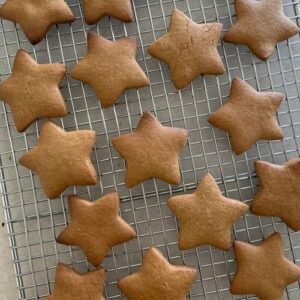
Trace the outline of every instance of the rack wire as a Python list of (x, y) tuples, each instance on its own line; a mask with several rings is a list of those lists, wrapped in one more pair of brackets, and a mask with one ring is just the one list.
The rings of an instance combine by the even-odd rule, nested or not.
[[(235, 18), (233, 0), (133, 0), (135, 22), (125, 24), (112, 18), (106, 18), (92, 27), (84, 23), (82, 6), (79, 0), (69, 0), (68, 3), (76, 16), (75, 23), (53, 27), (43, 41), (34, 47), (28, 42), (19, 26), (1, 19), (0, 32), (0, 79), (5, 79), (10, 75), (14, 58), (19, 48), (27, 49), (39, 63), (64, 62), (70, 70), (86, 52), (86, 34), (90, 29), (112, 40), (125, 36), (136, 36), (138, 41), (138, 61), (151, 81), (151, 86), (136, 90), (128, 90), (116, 105), (108, 109), (101, 109), (99, 102), (90, 87), (68, 77), (63, 81), (62, 90), (70, 112), (66, 118), (53, 120), (66, 130), (91, 129), (97, 131), (97, 141), (91, 158), (101, 178), (95, 186), (70, 188), (58, 199), (49, 201), (44, 194), (38, 177), (18, 164), (18, 158), (36, 144), (43, 121), (38, 121), (23, 134), (16, 132), (9, 107), (3, 104), (0, 109), (0, 126), (1, 192), (20, 300), (41, 299), (53, 290), (55, 268), (58, 261), (71, 265), (75, 270), (87, 272), (91, 267), (78, 247), (69, 247), (57, 244), (55, 238), (68, 222), (69, 214), (66, 201), (67, 195), (75, 193), (93, 201), (108, 192), (118, 190), (121, 198), (121, 215), (138, 233), (137, 239), (115, 247), (104, 261), (103, 266), (107, 271), (105, 289), (105, 299), (124, 299), (116, 285), (118, 279), (137, 271), (141, 263), (143, 252), (151, 245), (156, 245), (173, 264), (186, 264), (198, 268), (197, 278), (188, 295), (189, 299), (221, 300), (234, 299), (257, 299), (253, 297), (233, 297), (229, 291), (229, 283), (235, 271), (235, 262), (232, 250), (226, 253), (208, 246), (182, 252), (178, 250), (176, 220), (166, 205), (166, 201), (171, 195), (192, 192), (203, 175), (209, 172), (215, 177), (222, 191), (226, 196), (250, 203), (257, 188), (257, 181), (252, 163), (258, 159), (280, 164), (294, 157), (299, 157), (300, 127), (300, 41), (299, 35), (279, 44), (271, 58), (265, 63), (252, 56), (246, 47), (233, 45), (220, 42), (219, 50), (227, 71), (223, 76), (204, 76), (194, 80), (190, 86), (178, 92), (173, 86), (167, 66), (150, 57), (146, 49), (154, 40), (165, 34), (172, 10), (176, 7), (183, 11), (196, 22), (220, 22), (224, 24), (224, 32), (228, 30)], [(180, 158), (182, 181), (179, 186), (170, 186), (158, 180), (150, 180), (131, 190), (126, 189), (124, 182), (124, 163), (110, 144), (112, 137), (132, 131), (136, 126), (141, 113), (147, 110), (153, 111), (164, 125), (187, 128), (189, 132), (189, 141)], [(273, 90), (284, 93), (286, 99), (278, 111), (278, 120), (284, 132), (284, 141), (259, 142), (243, 155), (237, 156), (232, 154), (228, 135), (208, 125), (207, 117), (227, 100), (231, 79), (237, 75), (261, 91)], [(300, 233), (294, 232), (278, 219), (253, 216), (248, 211), (235, 225), (233, 230), (234, 238), (254, 243), (259, 242), (275, 230), (282, 233), (286, 256), (300, 266)], [(300, 9), (298, 0), (283, 0), (284, 13), (300, 26)], [(300, 298), (300, 286), (298, 282), (287, 288), (284, 299), (296, 300)]]

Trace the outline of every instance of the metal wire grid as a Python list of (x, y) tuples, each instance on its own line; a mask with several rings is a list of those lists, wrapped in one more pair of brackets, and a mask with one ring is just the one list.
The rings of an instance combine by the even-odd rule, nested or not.
[[(106, 18), (96, 26), (88, 26), (84, 23), (82, 7), (78, 0), (71, 0), (67, 2), (77, 17), (72, 25), (60, 25), (52, 29), (45, 40), (34, 48), (29, 44), (19, 27), (7, 21), (1, 21), (0, 38), (0, 64), (1, 80), (9, 76), (17, 49), (23, 48), (29, 51), (38, 62), (64, 62), (70, 69), (85, 54), (87, 30), (93, 30), (113, 40), (123, 36), (135, 35), (139, 41), (138, 52), (138, 61), (152, 82), (150, 87), (126, 92), (123, 98), (113, 108), (102, 110), (91, 88), (67, 77), (62, 86), (70, 114), (64, 118), (55, 121), (67, 130), (94, 129), (97, 133), (97, 140), (92, 159), (101, 177), (97, 185), (86, 188), (69, 188), (60, 199), (51, 201), (45, 198), (38, 178), (17, 163), (18, 158), (26, 151), (36, 144), (42, 120), (30, 127), (25, 134), (18, 134), (15, 129), (9, 107), (2, 105), (0, 113), (1, 190), (20, 299), (40, 299), (50, 293), (53, 287), (55, 268), (58, 260), (71, 265), (78, 271), (87, 271), (90, 267), (79, 248), (57, 245), (54, 238), (66, 225), (69, 219), (65, 196), (75, 193), (92, 200), (117, 189), (122, 199), (121, 216), (134, 227), (138, 234), (137, 239), (113, 248), (111, 254), (104, 260), (103, 267), (107, 270), (105, 294), (106, 299), (124, 299), (115, 285), (118, 279), (138, 270), (144, 250), (154, 243), (172, 263), (191, 265), (199, 269), (196, 281), (188, 294), (190, 299), (256, 299), (252, 297), (235, 297), (229, 294), (229, 281), (235, 270), (235, 263), (232, 251), (226, 253), (210, 247), (204, 247), (182, 252), (177, 248), (177, 222), (165, 203), (169, 196), (181, 192), (192, 192), (200, 178), (209, 171), (216, 179), (225, 195), (250, 203), (257, 185), (252, 162), (261, 159), (280, 164), (293, 157), (299, 157), (300, 117), (299, 87), (300, 69), (300, 41), (298, 36), (280, 44), (268, 62), (261, 62), (251, 55), (246, 47), (220, 43), (219, 50), (227, 70), (225, 76), (205, 76), (194, 81), (187, 89), (177, 92), (171, 84), (168, 67), (149, 57), (146, 50), (149, 44), (166, 32), (169, 17), (174, 7), (179, 8), (197, 22), (218, 21), (224, 23), (224, 31), (228, 30), (234, 18), (233, 2), (225, 0), (189, 0), (185, 1), (133, 0), (135, 22), (126, 25), (114, 19)], [(136, 127), (141, 111), (152, 110), (165, 125), (183, 127), (189, 130), (189, 142), (181, 156), (182, 184), (175, 188), (154, 179), (128, 191), (124, 185), (124, 164), (110, 144), (111, 137), (132, 131)], [(260, 90), (275, 90), (285, 93), (286, 99), (278, 111), (278, 118), (285, 135), (284, 141), (261, 142), (241, 156), (234, 156), (231, 151), (228, 136), (207, 123), (208, 114), (221, 106), (227, 98), (232, 76), (239, 76)], [(287, 256), (296, 263), (300, 264), (300, 234), (290, 230), (278, 219), (256, 217), (247, 212), (234, 227), (234, 237), (240, 240), (258, 242), (276, 229), (283, 237)], [(284, 12), (299, 25), (300, 17), (299, 2), (291, 0), (284, 0)], [(300, 299), (299, 282), (288, 287), (285, 299)]]

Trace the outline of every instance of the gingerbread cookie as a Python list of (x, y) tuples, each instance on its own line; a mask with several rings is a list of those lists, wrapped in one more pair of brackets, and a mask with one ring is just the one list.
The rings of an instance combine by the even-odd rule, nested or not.
[(86, 23), (91, 25), (96, 23), (106, 16), (111, 16), (125, 22), (131, 22), (133, 19), (133, 13), (130, 0), (112, 0), (108, 1), (104, 0), (83, 0), (84, 11), (85, 19)]
[(179, 237), (179, 249), (184, 250), (194, 248), (198, 246), (208, 244), (220, 249), (228, 251), (232, 244), (231, 237), (231, 227), (242, 215), (249, 207), (242, 202), (224, 197), (214, 179), (211, 175), (207, 174), (201, 181), (194, 193), (171, 197), (168, 201), (168, 205), (171, 210), (179, 220), (180, 224)]
[(53, 0), (49, 1), (41, 0), (6, 0), (4, 4), (0, 8), (0, 17), (14, 22), (19, 23), (25, 34), (32, 44), (37, 44), (45, 37), (50, 27), (55, 24), (73, 22), (75, 18), (72, 12), (64, 0)]
[(75, 79), (83, 81), (85, 83), (91, 84), (103, 107), (109, 107), (117, 100), (124, 91), (126, 89), (142, 87), (149, 85), (148, 79), (136, 60), (136, 41), (134, 37), (122, 38), (114, 42), (106, 39), (94, 33), (90, 32), (88, 34), (88, 51), (86, 57), (80, 60), (80, 62), (71, 70), (71, 76)]
[(197, 271), (193, 268), (184, 266), (175, 266), (170, 264), (156, 248), (151, 247), (144, 256), (140, 271), (124, 278), (118, 282), (118, 286), (129, 300), (153, 300), (164, 299), (181, 300), (185, 299), (189, 288), (191, 287), (196, 276)]
[(132, 187), (150, 178), (158, 178), (171, 184), (179, 184), (180, 180), (179, 157), (180, 153), (183, 149), (188, 137), (188, 133), (186, 129), (168, 127), (161, 125), (159, 121), (149, 112), (144, 112), (141, 118), (137, 128), (134, 132), (113, 138), (112, 145), (117, 151), (126, 161), (126, 167), (125, 182), (127, 187)]
[(61, 263), (59, 263), (56, 269), (55, 286), (52, 294), (45, 299), (48, 300), (106, 300), (103, 296), (105, 273), (103, 269), (93, 271), (83, 275), (79, 273), (74, 271), (68, 267)]
[(279, 217), (290, 227), (295, 231), (300, 230), (300, 184), (299, 186), (300, 178), (300, 158), (296, 158), (290, 160), (282, 166), (276, 165), (262, 161), (255, 161), (255, 170), (260, 182), (260, 188), (253, 201), (251, 208), (251, 212), (258, 215)]
[(96, 267), (100, 265), (110, 248), (118, 244), (126, 242), (136, 237), (136, 233), (134, 231), (119, 215), (119, 202), (120, 204), (118, 193), (110, 193), (93, 202), (87, 201), (76, 196), (72, 196), (68, 198), (69, 208), (72, 220), (71, 222), (65, 230), (61, 232), (57, 239), (58, 242), (67, 245), (76, 245), (80, 247), (86, 255), (88, 260)]
[(233, 26), (224, 36), (224, 40), (227, 42), (237, 44), (246, 44), (256, 56), (262, 60), (267, 60), (273, 52), (276, 46), (276, 44), (289, 38), (298, 33), (299, 29), (294, 22), (284, 15), (282, 4), (281, 0), (262, 0), (258, 1), (254, 0), (235, 0), (234, 2), (237, 19)]
[(66, 73), (66, 67), (62, 64), (38, 64), (23, 50), (19, 50), (16, 55), (11, 76), (0, 84), (0, 99), (10, 106), (10, 107), (16, 127), (19, 132), (23, 132), (36, 120), (43, 117), (62, 117), (67, 115), (67, 108), (62, 95), (59, 89), (59, 86), (63, 79)]
[(219, 109), (208, 117), (208, 121), (214, 126), (228, 132), (231, 137), (232, 146), (235, 153), (240, 155), (244, 152), (259, 140), (274, 140), (283, 138), (283, 132), (278, 123), (276, 117), (276, 111), (283, 99), (283, 94), (272, 92), (258, 92), (244, 81), (238, 78), (234, 78), (232, 82), (229, 101)]
[(168, 33), (156, 41), (149, 47), (148, 52), (153, 56), (170, 65), (171, 74), (174, 84), (177, 89), (182, 89), (201, 74), (215, 74), (213, 75), (223, 74), (225, 70), (217, 48), (223, 26), (221, 23), (217, 23), (197, 24), (190, 19), (183, 13), (177, 9), (175, 9), (172, 14)]
[(254, 294), (262, 300), (281, 300), (286, 286), (300, 279), (300, 267), (294, 264), (284, 257), (284, 254), (282, 240), (279, 233), (274, 233), (265, 240), (261, 245), (257, 246), (252, 245), (239, 241), (235, 242), (234, 247), (237, 263), (237, 270), (232, 282), (230, 290), (232, 294), (244, 295), (249, 294)]
[(96, 184), (97, 180), (96, 172), (91, 162), (89, 157), (92, 151), (95, 141), (96, 133), (90, 130), (82, 130), (67, 132), (50, 122), (45, 122), (41, 130), (40, 137), (37, 145), (31, 149), (19, 159), (19, 163), (38, 174), (44, 189), (45, 194), (51, 199), (56, 197), (61, 193), (69, 186), (74, 185), (89, 185)]

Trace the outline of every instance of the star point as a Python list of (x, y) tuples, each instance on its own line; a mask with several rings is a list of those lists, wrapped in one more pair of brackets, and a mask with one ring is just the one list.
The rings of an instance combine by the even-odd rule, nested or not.
[(235, 0), (234, 4), (237, 17), (236, 21), (228, 32), (224, 36), (224, 40), (230, 43), (239, 44), (246, 44), (256, 56), (262, 60), (267, 60), (273, 52), (276, 46), (276, 44), (291, 37), (299, 32), (299, 29), (294, 22), (284, 15), (281, 0), (262, 0), (258, 1), (254, 0)]
[(116, 137), (112, 139), (112, 145), (117, 151), (126, 161), (126, 165), (125, 182), (127, 187), (132, 187), (146, 180), (153, 178), (158, 178), (171, 184), (179, 184), (180, 179), (179, 156), (188, 138), (188, 133), (185, 129), (168, 127), (164, 126), (158, 121), (156, 117), (149, 112), (144, 112), (141, 118), (137, 128), (134, 132)]
[(82, 130), (67, 132), (54, 124), (48, 121), (43, 124), (37, 145), (24, 154), (19, 160), (20, 164), (38, 174), (44, 189), (45, 194), (51, 199), (55, 198), (69, 186), (74, 185), (85, 185), (96, 184), (97, 178), (96, 172), (90, 160), (90, 156), (95, 141), (96, 133), (90, 130)]
[(65, 2), (64, 0), (53, 0), (45, 2), (45, 0), (6, 0), (4, 4), (0, 8), (0, 17), (14, 22), (19, 23), (25, 34), (32, 44), (37, 44), (45, 37), (50, 27), (55, 24), (73, 22), (75, 18), (71, 10)]
[(258, 246), (253, 245), (239, 241), (235, 242), (234, 247), (237, 263), (237, 270), (230, 287), (231, 294), (238, 295), (254, 294), (261, 299), (268, 300), (281, 300), (283, 293), (286, 286), (300, 279), (300, 267), (285, 258), (283, 248), (282, 240), (279, 233), (274, 233), (266, 239), (263, 243)]
[(123, 293), (130, 299), (142, 300), (165, 299), (180, 300), (185, 299), (187, 293), (192, 284), (195, 279), (197, 271), (193, 267), (171, 265), (156, 248), (152, 247), (146, 252), (141, 266), (139, 272), (133, 274), (121, 279), (118, 283), (118, 286)]
[(115, 41), (110, 41), (89, 31), (88, 38), (88, 48), (87, 55), (76, 64), (71, 72), (71, 76), (75, 79), (80, 80), (91, 85), (100, 101), (103, 107), (107, 108), (113, 104), (121, 95), (126, 89), (143, 87), (149, 85), (149, 81), (145, 74), (139, 65), (136, 60), (136, 39), (133, 37), (122, 38)]
[(223, 250), (228, 250), (232, 244), (231, 237), (231, 227), (242, 215), (248, 208), (246, 204), (223, 196), (214, 179), (211, 175), (207, 174), (200, 182), (195, 192), (191, 194), (182, 195), (171, 197), (168, 201), (168, 205), (171, 210), (179, 220), (180, 225), (179, 234), (179, 249), (184, 250), (194, 248), (198, 246), (207, 244)]
[(237, 154), (241, 154), (244, 152), (259, 140), (274, 140), (283, 138), (283, 132), (278, 123), (276, 116), (276, 111), (280, 105), (283, 99), (283, 94), (272, 92), (258, 92), (244, 81), (238, 78), (234, 78), (231, 87), (229, 100), (220, 108), (209, 116), (208, 120), (212, 125), (229, 133), (231, 139), (233, 151)]
[(19, 50), (16, 55), (11, 76), (0, 84), (0, 99), (9, 105), (12, 113), (16, 128), (20, 132), (25, 131), (36, 119), (47, 117), (62, 117), (67, 115), (67, 108), (63, 97), (60, 91), (59, 86), (66, 74), (66, 69), (64, 65), (59, 63), (51, 64), (39, 64), (31, 58), (31, 57), (25, 50)]
[(93, 271), (85, 274), (81, 274), (74, 271), (65, 265), (59, 262), (56, 269), (54, 292), (45, 299), (50, 300), (106, 300), (103, 296), (105, 275), (105, 271), (102, 269)]
[(119, 215), (119, 202), (120, 204), (118, 193), (109, 193), (94, 202), (90, 202), (76, 196), (69, 197), (68, 202), (71, 215), (71, 223), (59, 235), (57, 239), (58, 242), (66, 245), (76, 245), (80, 247), (86, 255), (88, 260), (96, 267), (99, 267), (109, 250), (115, 245), (127, 242), (136, 237), (136, 233)]
[(225, 69), (217, 49), (217, 45), (220, 38), (223, 25), (219, 23), (196, 24), (183, 13), (177, 9), (175, 9), (172, 14), (168, 33), (159, 39), (151, 45), (148, 50), (149, 53), (156, 58), (170, 65), (171, 74), (174, 84), (177, 89), (182, 89), (198, 76), (204, 74), (212, 74), (216, 75), (224, 73)]

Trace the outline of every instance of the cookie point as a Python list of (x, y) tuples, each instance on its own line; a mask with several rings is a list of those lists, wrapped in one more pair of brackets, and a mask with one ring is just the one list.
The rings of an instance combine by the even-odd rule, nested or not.
[(136, 48), (137, 45), (137, 41), (135, 36), (130, 36), (125, 38), (128, 42), (132, 44), (132, 46)]
[(245, 149), (240, 149), (240, 148), (234, 145), (233, 144), (231, 140), (233, 150), (236, 156), (237, 154), (237, 156), (242, 154), (247, 151), (245, 150), (247, 149), (243, 150)]
[(153, 115), (154, 114), (148, 111), (145, 112), (143, 112), (142, 117), (142, 118), (149, 119), (155, 119), (157, 118)]
[(207, 119), (210, 124), (213, 125), (214, 125), (215, 113), (216, 112), (214, 112), (210, 114)]
[(236, 76), (234, 76), (232, 80), (232, 84), (235, 83), (243, 83), (243, 80), (240, 78)]
[(188, 82), (188, 84), (176, 81), (176, 79), (175, 81), (173, 77), (173, 83), (175, 87), (177, 90), (181, 90), (187, 86), (190, 84)]
[(233, 246), (234, 250), (237, 250), (245, 244), (245, 242), (237, 240), (233, 242)]
[(254, 167), (257, 167), (263, 164), (263, 161), (259, 160), (255, 160), (257, 161), (254, 161)]
[(89, 31), (88, 34), (87, 39), (88, 41), (99, 38), (99, 37), (100, 36), (95, 33), (91, 31)]
[(158, 255), (163, 257), (163, 255), (155, 246), (151, 246), (148, 250), (146, 254), (151, 255)]
[(68, 203), (70, 206), (70, 202), (77, 201), (75, 200), (82, 199), (76, 195), (71, 195), (69, 196), (68, 196), (67, 200), (68, 198)]
[(28, 37), (27, 37), (29, 41), (30, 41), (32, 45), (36, 45), (42, 41), (43, 39), (44, 38), (39, 38), (35, 39)]
[(130, 180), (126, 178), (128, 176), (125, 175), (125, 183), (126, 187), (130, 189), (137, 185), (139, 183), (133, 182)]
[(62, 231), (56, 238), (56, 242), (60, 244), (64, 244), (64, 239), (62, 237), (62, 233), (65, 231)]

